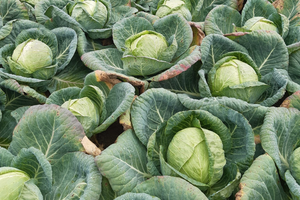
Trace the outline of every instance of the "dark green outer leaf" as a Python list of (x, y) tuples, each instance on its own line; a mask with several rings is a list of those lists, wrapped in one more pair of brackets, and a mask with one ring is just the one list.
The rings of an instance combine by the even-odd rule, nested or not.
[(224, 199), (224, 200), (231, 196), (233, 192), (238, 186), (239, 182), (240, 182), (241, 174), (238, 169), (238, 167), (234, 164), (226, 164), (223, 169), (223, 175), (221, 179), (206, 192), (206, 194), (209, 198), (211, 200), (217, 200)]
[(46, 97), (39, 93), (33, 89), (27, 86), (21, 85), (16, 81), (12, 79), (6, 79), (0, 83), (0, 85), (3, 89), (3, 90), (6, 94), (6, 100), (5, 109), (11, 111), (16, 109), (22, 106), (29, 106), (47, 102), (46, 101)]
[(299, 110), (300, 110), (300, 90), (296, 92), (291, 95), (285, 99), (281, 105), (281, 107), (291, 108), (295, 108)]
[(162, 128), (158, 128), (157, 132), (154, 132), (149, 138), (147, 146), (147, 161), (148, 159), (147, 166), (147, 170), (150, 174), (154, 176), (158, 176), (162, 175), (161, 171), (160, 154), (160, 144), (156, 141), (159, 141), (162, 133), (163, 133), (165, 125), (166, 125), (166, 121), (159, 126)]
[(49, 80), (45, 80), (34, 78), (29, 78), (13, 74), (10, 73), (0, 68), (0, 77), (3, 77), (5, 79), (13, 79), (19, 82), (26, 83), (26, 85), (30, 86), (31, 87), (39, 87), (43, 88), (43, 86), (46, 86), (50, 82)]
[(136, 15), (140, 17), (142, 17), (146, 19), (152, 24), (154, 24), (155, 21), (161, 18), (158, 17), (158, 16), (150, 14), (151, 13), (141, 11), (136, 14)]
[(129, 129), (123, 133), (119, 136), (116, 143), (111, 145), (103, 151), (100, 155), (95, 158), (98, 167), (103, 176), (107, 178), (112, 188), (117, 195), (121, 195), (125, 193), (130, 191), (139, 184), (152, 176), (148, 174), (146, 166), (147, 161), (146, 154), (146, 147), (142, 144), (140, 142), (131, 129)]
[(62, 28), (57, 28), (52, 30), (52, 31), (56, 36), (58, 44), (58, 52), (55, 58), (58, 63), (58, 71), (63, 70), (69, 63), (74, 55), (75, 52), (77, 47), (77, 37), (76, 33), (73, 29), (65, 27), (60, 27)]
[(160, 200), (160, 199), (151, 195), (149, 195), (145, 193), (125, 193), (127, 194), (122, 195), (115, 199), (116, 200)]
[[(4, 91), (0, 88), (0, 110), (3, 111), (4, 111), (5, 106), (6, 102), (6, 95)], [(1, 117), (0, 120), (1, 122)]]
[(2, 114), (2, 119), (0, 122), (0, 128), (1, 126), (0, 133), (0, 147), (5, 147), (6, 149), (9, 145), (12, 139), (12, 135), (14, 128), (17, 124), (15, 120), (11, 115), (11, 111), (4, 111)]
[(0, 147), (0, 167), (11, 166), (11, 163), (14, 157), (14, 155), (10, 153), (7, 149)]
[(208, 84), (206, 79), (207, 79), (206, 73), (205, 70), (201, 69), (198, 72), (198, 73), (200, 77), (200, 78), (198, 82), (199, 92), (200, 97), (204, 98), (205, 97), (212, 97), (211, 91)]
[[(123, 63), (121, 59), (123, 54), (122, 52), (116, 49), (111, 48), (85, 53), (81, 58), (85, 65), (89, 68), (93, 70), (101, 70), (107, 72), (116, 72), (118, 76), (123, 76), (122, 79), (127, 79), (133, 82), (139, 81), (141, 80), (131, 76), (127, 75), (125, 70), (123, 68)], [(192, 64), (196, 63), (201, 57), (200, 48), (199, 46), (193, 46), (188, 50), (179, 58), (177, 59), (175, 64), (168, 69), (153, 77), (147, 78), (147, 80), (156, 81), (161, 81), (169, 79), (174, 77), (190, 68)], [(145, 77), (137, 77), (143, 79)]]
[(102, 179), (102, 184), (101, 189), (102, 189), (101, 193), (100, 198), (99, 200), (108, 200), (115, 199), (117, 196), (113, 190), (112, 189), (107, 178), (103, 176)]
[(243, 115), (248, 121), (250, 123), (253, 130), (255, 134), (259, 134), (262, 126), (265, 115), (268, 110), (268, 108), (257, 104), (250, 104), (244, 101), (233, 98), (224, 97), (204, 98), (200, 100), (193, 99), (187, 96), (188, 95), (179, 94), (178, 97), (181, 103), (189, 109), (193, 110), (200, 109), (205, 106), (216, 104), (219, 104), (224, 105), (232, 109), (237, 111)]
[(222, 34), (232, 33), (234, 30), (234, 26), (236, 26), (240, 27), (241, 25), (241, 18), (240, 14), (237, 10), (225, 5), (220, 5), (211, 10), (208, 14), (205, 20), (205, 31), (206, 35), (213, 34), (217, 34), (224, 35)]
[(112, 71), (124, 74), (126, 74), (124, 69), (123, 68), (123, 64), (121, 59), (123, 54), (122, 52), (118, 50), (113, 48), (108, 48), (110, 49), (99, 50), (86, 53), (81, 56), (81, 58), (83, 62), (86, 66), (92, 70)]
[(167, 80), (167, 79), (175, 77), (181, 73), (185, 72), (188, 69), (195, 63), (199, 60), (201, 59), (201, 55), (200, 48), (199, 46), (192, 46), (183, 54), (175, 61), (178, 62), (167, 70), (153, 77), (147, 79), (147, 80), (152, 81), (160, 81)]
[[(289, 55), (289, 63), (288, 72), (291, 79), (295, 82), (299, 84), (300, 84), (300, 77), (299, 73), (300, 67), (300, 50), (296, 50), (298, 51), (295, 51)], [(300, 47), (300, 43), (299, 41), (299, 45)]]
[(127, 5), (129, 2), (129, 0), (111, 0), (112, 7), (115, 7), (123, 5)]
[(294, 200), (299, 200), (300, 198), (300, 185), (296, 182), (295, 178), (294, 178), (289, 170), (287, 170), (287, 172), (285, 174), (285, 180), (290, 190), (290, 192)]
[(138, 76), (145, 77), (153, 75), (165, 70), (169, 69), (174, 64), (165, 61), (146, 57), (137, 57), (129, 55), (122, 57), (123, 64), (126, 74), (134, 76)]
[(192, 10), (191, 8), (192, 17), (192, 21), (199, 22), (201, 22), (205, 20), (205, 18), (210, 11), (215, 7), (219, 5), (226, 5), (231, 7), (235, 9), (237, 9), (238, 5), (236, 0), (213, 0), (215, 1), (207, 0), (191, 0)]
[(27, 149), (21, 149), (17, 156), (14, 157), (12, 161), (11, 166), (21, 170), (27, 173), (30, 177), (34, 179), (35, 184), (38, 186), (42, 193), (44, 195), (51, 191), (52, 183), (52, 171), (50, 163), (47, 160), (44, 154), (39, 150), (33, 147), (31, 147)]
[(260, 133), (262, 146), (266, 152), (272, 157), (276, 164), (279, 170), (280, 176), (283, 177), (285, 173), (289, 168), (288, 160), (294, 149), (299, 146), (300, 136), (298, 133), (298, 128), (300, 124), (300, 111), (292, 108), (288, 109), (284, 108), (270, 108), (266, 115), (262, 128)]
[(200, 61), (193, 65), (183, 73), (180, 74), (172, 78), (168, 79), (164, 81), (155, 82), (151, 82), (149, 87), (152, 88), (163, 88), (175, 93), (183, 93), (196, 98), (200, 97), (199, 94), (199, 90), (197, 82), (199, 78), (198, 73), (197, 73), (201, 66)]
[(273, 105), (281, 99), (284, 95), (286, 91), (288, 80), (286, 76), (284, 76), (288, 74), (286, 70), (278, 69), (280, 70), (274, 69), (274, 70), (262, 77), (261, 82), (265, 83), (270, 86), (261, 96), (257, 101), (257, 103), (261, 103), (259, 104), (263, 106), (269, 107)]
[(279, 70), (275, 69), (274, 71), (279, 75), (276, 76), (281, 78), (279, 79), (283, 79), (287, 80), (286, 90), (291, 93), (293, 93), (299, 90), (300, 90), (300, 85), (292, 80), (291, 79), (289, 75), (286, 70)]
[(119, 118), (121, 114), (122, 114), (127, 110), (129, 109), (134, 98), (135, 92), (135, 90), (133, 86), (128, 83), (124, 82), (125, 83), (120, 83), (114, 86), (111, 90), (107, 97), (105, 106), (106, 110), (107, 111), (105, 120), (103, 121), (101, 125), (94, 130), (93, 133), (97, 133), (101, 132), (105, 130), (114, 122)]
[(29, 19), (29, 17), (25, 5), (18, 0), (0, 0), (0, 17), (2, 18), (3, 22), (3, 24), (6, 24), (8, 21), (16, 19)]
[(28, 148), (32, 146), (42, 151), (45, 155), (47, 159), (53, 163), (63, 155), (68, 152), (80, 151), (84, 150), (80, 140), (85, 136), (83, 129), (81, 125), (73, 114), (68, 110), (56, 105), (48, 105), (47, 104), (43, 105), (33, 106), (27, 110), (14, 130), (13, 140), (8, 149), (15, 155), (23, 148)]
[(30, 108), (30, 106), (22, 106), (24, 107), (20, 107), (11, 112), (11, 116), (14, 117), (15, 121), (16, 119), (16, 123), (18, 123), (20, 119), (21, 119), (23, 115), (26, 111), (26, 110)]
[(296, 42), (296, 43), (289, 45), (287, 47), (289, 54), (295, 53), (294, 52), (299, 50), (300, 48), (300, 42)]
[(102, 29), (91, 29), (87, 31), (90, 38), (93, 39), (106, 39), (111, 37), (112, 33), (112, 28), (104, 28)]
[(133, 128), (137, 136), (146, 147), (149, 138), (153, 133), (157, 131), (159, 127), (163, 122), (168, 120), (171, 116), (180, 111), (186, 110), (186, 108), (181, 104), (177, 98), (176, 94), (172, 93), (167, 90), (163, 89), (149, 89), (137, 98), (133, 103), (131, 113), (132, 122)]
[(285, 44), (281, 36), (277, 32), (271, 31), (265, 31), (262, 30), (258, 31), (254, 31), (248, 34), (235, 38), (234, 41), (235, 41), (243, 46), (247, 49), (250, 56), (254, 61), (258, 67), (262, 75), (264, 75), (272, 71), (274, 68), (279, 69), (287, 69), (289, 61), (288, 52)]
[(7, 71), (11, 71), (10, 68), (8, 61), (8, 58), (11, 57), (15, 48), (15, 45), (13, 44), (8, 44), (4, 45), (4, 46), (0, 48), (0, 63), (5, 70)]
[(291, 80), (288, 80), (287, 89), (288, 92), (292, 93), (297, 91), (300, 90), (300, 85), (296, 83)]
[(177, 177), (163, 176), (158, 176), (150, 179), (136, 186), (132, 191), (132, 192), (139, 193), (145, 193), (159, 198), (162, 200), (173, 200), (177, 199), (194, 200), (208, 200), (208, 198), (197, 188), (186, 181), (182, 179)]
[(47, 9), (52, 6), (54, 6), (61, 9), (65, 7), (69, 1), (70, 0), (44, 0), (46, 1), (41, 1), (35, 5), (35, 14), (36, 18), (39, 23), (44, 24), (49, 20), (50, 20), (50, 17), (46, 15)]
[(93, 156), (87, 155), (82, 152), (69, 152), (64, 155), (59, 159), (57, 163), (53, 164), (52, 163), (53, 177), (52, 191), (43, 198), (47, 200), (60, 199), (86, 199), (97, 200), (100, 198), (102, 177), (94, 161)]
[(278, 11), (280, 13), (284, 15), (291, 21), (296, 18), (299, 18), (300, 6), (300, 2), (297, 0), (278, 0), (274, 2), (274, 6)]
[(47, 87), (48, 89), (51, 93), (57, 90), (70, 87), (77, 87), (82, 88), (84, 85), (84, 80), (87, 74), (91, 72), (91, 70), (86, 67), (82, 62), (78, 54), (75, 54), (69, 64), (62, 71), (58, 73), (53, 77), (52, 76), (51, 81)]
[(289, 31), (287, 37), (283, 40), (285, 40), (286, 45), (290, 45), (295, 43), (300, 42), (300, 35), (298, 34), (300, 30), (300, 26), (295, 26), (297, 27), (289, 27)]
[(227, 126), (230, 131), (231, 135), (231, 140), (232, 146), (230, 151), (226, 152), (226, 155), (225, 155), (227, 163), (235, 163), (238, 167), (242, 174), (246, 169), (248, 169), (252, 162), (255, 151), (254, 135), (251, 126), (244, 116), (236, 111), (227, 107), (220, 105), (209, 105), (201, 108), (202, 110), (206, 110), (212, 114), (217, 117)]
[(287, 17), (285, 15), (277, 13), (272, 13), (274, 14), (270, 15), (268, 19), (272, 21), (275, 24), (278, 29), (279, 34), (284, 38), (288, 35), (289, 29), (289, 21)]
[(242, 25), (249, 19), (250, 19), (257, 16), (268, 18), (271, 14), (276, 13), (277, 13), (277, 11), (271, 3), (266, 0), (247, 0), (247, 2), (244, 7), (242, 11)]
[(256, 199), (264, 199), (281, 200), (285, 200), (290, 198), (286, 195), (282, 186), (280, 183), (280, 179), (275, 165), (272, 159), (269, 155), (265, 154), (266, 155), (259, 156), (253, 163), (250, 168), (246, 171), (241, 180), (240, 185), (240, 191), (236, 195), (237, 199), (241, 200)]
[(8, 22), (3, 26), (1, 26), (1, 18), (0, 16), (0, 27), (1, 27), (0, 30), (0, 40), (4, 39), (5, 37), (9, 35), (13, 28), (13, 24), (14, 20)]
[[(112, 24), (114, 24), (122, 19), (127, 18), (125, 17), (129, 17), (135, 13), (139, 12), (138, 11), (136, 8), (130, 7), (126, 5), (125, 6), (121, 5), (122, 6), (117, 6), (112, 8), (112, 12), (111, 17), (109, 22), (110, 26)], [(110, 35), (111, 37), (111, 32)]]
[(17, 21), (13, 21), (12, 25), (12, 29), (9, 35), (7, 35), (4, 39), (0, 40), (0, 46), (4, 46), (6, 44), (14, 44), (15, 42), (15, 40), (19, 34), (20, 33), (24, 30), (26, 30), (32, 28), (44, 28), (44, 26), (32, 21), (28, 20), (15, 20)]

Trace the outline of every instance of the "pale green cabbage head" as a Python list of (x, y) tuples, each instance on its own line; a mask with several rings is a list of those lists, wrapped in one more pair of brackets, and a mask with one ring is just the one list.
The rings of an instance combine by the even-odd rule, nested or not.
[(18, 169), (11, 167), (1, 167), (0, 170), (0, 200), (4, 199), (8, 200), (13, 199), (18, 199), (19, 195), (21, 192), (26, 181), (30, 180), (30, 177), (24, 172)]
[(99, 111), (97, 107), (92, 101), (91, 99), (87, 97), (83, 97), (83, 98), (69, 100), (62, 104), (61, 107), (65, 108), (72, 112), (72, 114), (76, 116), (78, 120), (82, 125), (85, 131), (87, 131), (96, 126), (99, 122), (100, 117), (99, 116)]
[(245, 22), (244, 27), (245, 28), (249, 30), (255, 31), (256, 30), (261, 30), (274, 31), (279, 32), (279, 31), (275, 24), (271, 21), (262, 17), (253, 17)]
[(34, 72), (52, 65), (53, 59), (53, 55), (51, 50), (49, 46), (42, 42), (38, 40), (34, 39), (28, 39), (28, 40), (18, 45), (13, 52), (12, 56), (12, 60), (17, 63), (27, 72), (32, 74)]
[[(106, 6), (101, 1), (97, 0), (95, 1), (90, 0), (86, 1), (81, 1), (77, 2), (70, 12), (71, 17), (75, 18), (81, 25), (87, 29), (93, 28), (96, 29), (103, 28), (106, 23), (108, 19), (108, 11)], [(92, 20), (88, 18), (93, 18), (93, 20), (97, 21), (97, 27), (91, 27), (90, 24), (90, 20)], [(85, 15), (88, 14), (89, 16)]]
[(185, 2), (181, 0), (165, 0), (163, 4), (159, 7), (156, 13), (156, 16), (161, 17), (163, 17), (170, 14), (178, 13), (182, 15), (186, 20), (191, 21), (192, 17), (190, 11), (186, 6)]
[(182, 130), (176, 133), (169, 145), (167, 152), (167, 162), (174, 168), (180, 172), (195, 180), (205, 184), (212, 185), (218, 181), (222, 177), (223, 173), (223, 168), (226, 163), (224, 151), (222, 142), (220, 138), (217, 134), (212, 131), (202, 128), (190, 127)]
[(160, 57), (163, 52), (165, 52), (168, 47), (168, 44), (165, 38), (162, 34), (152, 31), (148, 31), (146, 30), (130, 37), (125, 41), (125, 45), (130, 52), (131, 55), (136, 56), (143, 57), (147, 57), (157, 59)]
[(229, 61), (222, 64), (216, 71), (214, 75), (214, 80), (212, 83), (209, 78), (209, 85), (213, 96), (218, 96), (223, 95), (222, 90), (230, 86), (238, 85), (247, 82), (258, 81), (258, 76), (255, 70), (249, 65), (248, 64), (237, 59), (233, 59)]

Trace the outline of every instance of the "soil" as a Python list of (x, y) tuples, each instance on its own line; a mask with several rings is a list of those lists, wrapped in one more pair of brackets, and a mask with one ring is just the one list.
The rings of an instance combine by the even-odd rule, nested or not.
[(119, 124), (119, 120), (118, 120), (111, 125), (109, 127), (107, 130), (98, 134), (95, 134), (91, 139), (92, 142), (97, 145), (97, 147), (101, 149), (102, 151), (110, 145), (114, 143), (116, 143), (115, 142), (117, 138), (124, 130), (123, 131), (123, 126)]

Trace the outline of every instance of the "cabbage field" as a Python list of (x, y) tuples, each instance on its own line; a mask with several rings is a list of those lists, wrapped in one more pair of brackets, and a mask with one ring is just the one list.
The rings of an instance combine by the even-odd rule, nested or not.
[(0, 0), (0, 200), (227, 200), (300, 200), (300, 0)]

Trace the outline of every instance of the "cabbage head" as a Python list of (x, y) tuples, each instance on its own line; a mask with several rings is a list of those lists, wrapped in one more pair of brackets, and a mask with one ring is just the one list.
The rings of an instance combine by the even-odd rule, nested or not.
[(36, 72), (40, 70), (46, 69), (46, 68), (51, 66), (54, 61), (52, 51), (48, 45), (36, 39), (28, 39), (22, 43), (17, 46), (13, 52), (12, 57), (8, 59), (11, 71), (15, 73), (16, 74), (18, 74), (26, 76), (31, 76)]
[(61, 107), (65, 108), (72, 112), (72, 113), (78, 120), (82, 125), (85, 130), (89, 130), (93, 127), (97, 126), (99, 123), (100, 116), (99, 115), (99, 110), (97, 107), (90, 98), (86, 97), (82, 97), (84, 98), (75, 99), (71, 99), (62, 104)]
[(25, 182), (26, 182), (31, 179), (30, 178), (28, 174), (18, 169), (11, 167), (1, 167), (0, 170), (0, 186), (1, 184), (0, 191), (0, 199), (18, 199), (19, 196), (24, 186)]
[(270, 20), (267, 19), (263, 17), (253, 17), (245, 22), (244, 27), (245, 28), (249, 30), (255, 31), (256, 30), (260, 30), (275, 31), (279, 33), (279, 31), (275, 24)]
[(88, 0), (84, 1), (82, 0), (78, 0), (80, 1), (75, 1), (75, 3), (71, 5), (67, 6), (69, 7), (69, 12), (70, 16), (74, 18), (81, 26), (87, 30), (94, 29), (100, 29), (104, 27), (109, 19), (109, 11), (108, 4), (102, 1), (98, 0), (92, 1), (94, 0)]
[(181, 0), (164, 0), (162, 4), (163, 5), (158, 6), (158, 9), (156, 13), (156, 16), (161, 17), (163, 17), (167, 15), (177, 13), (182, 15), (186, 20), (190, 21), (192, 20), (192, 16), (190, 11), (187, 6), (185, 2)]
[(56, 89), (56, 84), (51, 84), (54, 82), (53, 77), (57, 75), (61, 72), (68, 66), (76, 51), (77, 45), (77, 34), (73, 29), (65, 27), (56, 28), (49, 30), (42, 25), (28, 20), (19, 20), (13, 22), (13, 29), (7, 37), (2, 42), (0, 50), (1, 78), (6, 79), (13, 79), (19, 83), (27, 85), (33, 88), (38, 88), (39, 91), (43, 92), (47, 90), (51, 92)]
[[(167, 162), (177, 170), (182, 173), (200, 182), (211, 185), (215, 184), (223, 175), (223, 168), (226, 163), (222, 142), (220, 138), (217, 134), (212, 131), (205, 129), (193, 127), (182, 129), (182, 130), (176, 133), (169, 145), (167, 153)], [(211, 177), (209, 171), (213, 171), (214, 172)]]
[(247, 63), (246, 60), (242, 61), (238, 59), (234, 56), (227, 56), (220, 60), (219, 60), (209, 72), (208, 75), (208, 84), (211, 91), (212, 96), (223, 96), (232, 97), (246, 101), (252, 103), (256, 102), (262, 94), (269, 86), (264, 83), (260, 82), (260, 75), (259, 70)]

